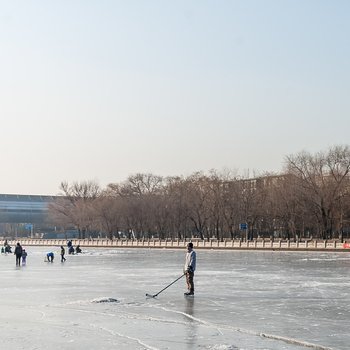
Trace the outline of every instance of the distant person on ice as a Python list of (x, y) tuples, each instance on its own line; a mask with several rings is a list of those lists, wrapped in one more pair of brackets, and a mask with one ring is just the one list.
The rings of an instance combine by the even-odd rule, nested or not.
[(16, 257), (16, 266), (20, 266), (21, 264), (22, 253), (23, 251), (21, 246), (19, 242), (18, 242), (15, 248), (14, 254)]
[(22, 252), (22, 264), (23, 266), (27, 264), (26, 263), (27, 253), (25, 249), (23, 249)]
[(48, 254), (47, 252), (47, 261), (49, 262), (53, 262), (54, 258), (54, 253), (53, 252), (49, 252)]
[(187, 292), (183, 294), (187, 296), (191, 295), (194, 295), (194, 272), (196, 268), (196, 253), (193, 249), (193, 243), (191, 242), (187, 244), (187, 251), (185, 259), (184, 273), (186, 274), (186, 281), (188, 289), (188, 292)]
[(61, 262), (67, 261), (66, 260), (65, 256), (64, 258), (65, 252), (65, 250), (63, 246), (61, 246), (61, 253), (60, 251), (61, 257)]
[(76, 250), (76, 254), (81, 253), (82, 253), (82, 251), (79, 244), (78, 246), (77, 244), (76, 248), (75, 252)]
[(68, 254), (74, 254), (74, 248), (71, 240), (67, 241)]

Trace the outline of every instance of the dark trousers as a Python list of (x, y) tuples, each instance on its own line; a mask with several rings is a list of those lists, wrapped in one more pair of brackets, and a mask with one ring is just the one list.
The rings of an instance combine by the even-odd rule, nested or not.
[(64, 254), (61, 254), (61, 262), (62, 262), (66, 261), (66, 257), (65, 259)]
[(188, 289), (190, 292), (194, 292), (194, 272), (186, 272), (186, 280), (188, 288)]
[(20, 266), (21, 262), (21, 254), (16, 254), (16, 265), (19, 266)]

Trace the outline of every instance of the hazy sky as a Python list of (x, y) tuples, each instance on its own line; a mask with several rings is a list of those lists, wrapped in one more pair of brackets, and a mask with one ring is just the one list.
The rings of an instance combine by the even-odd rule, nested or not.
[(350, 2), (337, 0), (249, 1), (133, 0), (62, 0), (58, 1), (0, 0), (0, 118), (1, 122), (0, 153), (1, 170), (0, 193), (37, 194), (58, 194), (60, 181), (96, 181), (103, 187), (109, 183), (123, 181), (130, 175), (139, 172), (161, 175), (189, 175), (195, 171), (226, 168), (241, 171), (281, 171), (285, 156), (305, 150), (312, 152), (324, 150), (335, 144), (348, 144), (350, 132)]

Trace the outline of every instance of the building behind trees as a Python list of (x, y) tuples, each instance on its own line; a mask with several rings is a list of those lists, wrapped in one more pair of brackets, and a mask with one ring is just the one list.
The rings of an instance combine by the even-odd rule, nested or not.
[(54, 232), (55, 229), (48, 220), (49, 203), (55, 202), (55, 196), (28, 195), (6, 194), (0, 194), (0, 236), (11, 238), (24, 237), (41, 237), (44, 232)]

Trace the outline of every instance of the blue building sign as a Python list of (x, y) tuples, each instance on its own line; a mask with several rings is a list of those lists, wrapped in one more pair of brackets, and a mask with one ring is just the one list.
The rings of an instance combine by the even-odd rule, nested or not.
[(31, 224), (25, 224), (24, 226), (26, 227), (24, 228), (31, 231), (33, 227), (33, 225)]
[(243, 223), (239, 224), (239, 229), (242, 230), (247, 230), (248, 228), (248, 224), (246, 223)]

